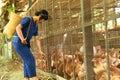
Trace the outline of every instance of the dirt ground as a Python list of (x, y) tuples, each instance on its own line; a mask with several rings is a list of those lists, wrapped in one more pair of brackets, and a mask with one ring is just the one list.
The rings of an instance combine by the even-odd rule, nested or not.
[[(23, 67), (22, 63), (16, 60), (10, 60), (0, 56), (0, 80), (23, 80)], [(38, 77), (42, 80), (66, 80), (64, 79), (63, 79), (53, 74), (47, 73), (39, 69), (37, 69), (37, 73)]]

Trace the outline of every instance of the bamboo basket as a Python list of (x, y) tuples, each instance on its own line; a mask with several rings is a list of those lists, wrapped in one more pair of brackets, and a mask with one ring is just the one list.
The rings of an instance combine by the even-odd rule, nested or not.
[(22, 18), (22, 17), (15, 13), (11, 12), (10, 15), (10, 19), (9, 17), (10, 20), (9, 21), (4, 28), (3, 33), (6, 34), (8, 39), (11, 39), (13, 36), (16, 30), (16, 26), (18, 25)]

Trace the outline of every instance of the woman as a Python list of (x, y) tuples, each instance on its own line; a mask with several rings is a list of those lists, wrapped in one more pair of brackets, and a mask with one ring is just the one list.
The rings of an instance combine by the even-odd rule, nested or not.
[(22, 59), (23, 60), (24, 68), (24, 80), (40, 80), (37, 78), (36, 71), (35, 59), (30, 49), (30, 41), (32, 37), (33, 36), (34, 36), (34, 40), (38, 49), (37, 48), (38, 52), (42, 55), (41, 56), (45, 54), (41, 51), (40, 41), (38, 37), (38, 25), (36, 24), (40, 23), (44, 22), (42, 21), (48, 20), (48, 12), (45, 10), (39, 10), (41, 11), (37, 11), (35, 14), (35, 16), (31, 17), (25, 17), (21, 20), (20, 24), (16, 27), (16, 31), (15, 36), (17, 37), (13, 38), (12, 42), (15, 49)]

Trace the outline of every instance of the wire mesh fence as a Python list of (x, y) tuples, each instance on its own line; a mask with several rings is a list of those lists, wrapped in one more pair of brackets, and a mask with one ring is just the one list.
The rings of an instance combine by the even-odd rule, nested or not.
[(119, 1), (113, 0), (106, 0), (102, 1), (96, 0), (89, 1), (91, 0), (58, 0), (60, 1), (54, 0), (50, 1), (46, 0), (42, 3), (44, 3), (44, 6), (41, 2), (42, 8), (48, 9), (50, 17), (48, 21), (42, 24), (42, 30), (40, 27), (40, 32), (43, 51), (47, 54), (46, 60), (46, 71), (56, 74), (65, 78), (69, 80), (94, 80), (92, 79), (99, 80), (110, 80), (119, 79), (119, 73), (113, 73), (117, 71), (119, 72), (119, 50), (120, 44), (119, 46), (120, 38), (119, 40), (120, 31), (119, 33), (120, 28), (119, 27), (120, 23), (119, 18)]

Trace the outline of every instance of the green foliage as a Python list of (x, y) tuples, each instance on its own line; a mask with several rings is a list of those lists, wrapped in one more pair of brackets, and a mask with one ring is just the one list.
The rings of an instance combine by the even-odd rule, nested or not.
[(0, 48), (3, 48), (4, 47), (4, 43), (0, 43)]
[(8, 42), (8, 36), (5, 34), (0, 34), (0, 35), (2, 38), (0, 45), (0, 48), (4, 48), (4, 44)]
[(16, 7), (8, 6), (7, 5), (6, 10), (9, 12), (14, 12), (18, 9)]
[[(0, 34), (0, 35), (2, 38), (1, 42), (0, 43), (0, 48), (4, 48), (4, 44), (5, 44), (10, 41), (12, 40), (10, 39), (8, 39), (8, 35), (6, 34)], [(12, 36), (12, 38), (15, 38), (17, 36)]]

